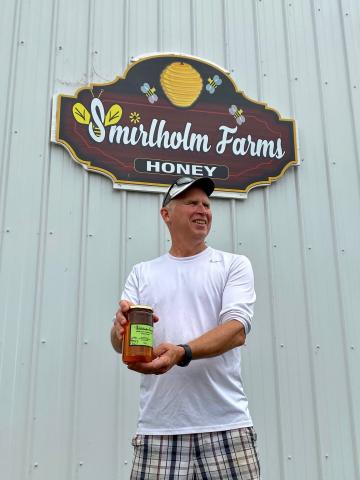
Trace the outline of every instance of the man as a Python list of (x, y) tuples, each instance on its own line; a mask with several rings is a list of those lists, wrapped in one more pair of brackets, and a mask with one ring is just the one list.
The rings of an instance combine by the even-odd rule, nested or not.
[(131, 479), (228, 479), (259, 480), (260, 472), (256, 449), (256, 438), (243, 389), (240, 372), (240, 348), (249, 332), (255, 298), (251, 265), (246, 257), (216, 250), (206, 245), (205, 240), (211, 228), (212, 215), (209, 198), (214, 189), (213, 180), (204, 177), (197, 179), (182, 177), (170, 187), (164, 199), (160, 213), (170, 232), (172, 243), (169, 253), (153, 260), (135, 265), (127, 280), (111, 334), (112, 346), (120, 353), (127, 312), (131, 304), (151, 305), (155, 310), (154, 343), (155, 359), (149, 363), (130, 364), (128, 368), (142, 374), (138, 429), (133, 441), (135, 455)]

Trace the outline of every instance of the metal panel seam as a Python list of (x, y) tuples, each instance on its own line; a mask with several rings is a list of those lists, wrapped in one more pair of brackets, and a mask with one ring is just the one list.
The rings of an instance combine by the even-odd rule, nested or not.
[(222, 22), (223, 26), (224, 38), (223, 45), (224, 43), (224, 54), (225, 66), (226, 70), (230, 70), (230, 63), (229, 42), (229, 37), (228, 20), (227, 22), (228, 16), (228, 4), (227, 0), (223, 0), (222, 5)]
[(162, 0), (158, 0), (157, 3), (157, 10), (158, 14), (157, 16), (158, 20), (157, 37), (157, 48), (159, 52), (162, 50), (163, 40), (163, 31), (164, 15), (164, 11), (162, 7)]
[[(280, 428), (277, 429), (277, 433), (279, 450), (279, 456), (280, 460), (279, 465), (281, 480), (285, 480), (285, 473), (283, 461), (284, 455), (284, 444), (281, 424), (280, 401), (279, 368), (277, 363), (276, 350), (275, 320), (274, 293), (273, 284), (274, 286), (273, 275), (273, 263), (271, 258), (270, 239), (270, 219), (269, 210), (268, 189), (263, 189), (263, 195), (266, 237), (267, 252), (269, 279), (268, 277), (270, 305), (269, 312), (271, 329), (273, 333), (272, 339), (272, 351), (273, 359), (275, 384), (274, 388), (276, 400), (276, 421)], [(256, 73), (258, 98), (262, 99), (262, 90), (260, 66), (261, 60), (259, 33), (258, 16), (257, 12), (258, 6), (257, 2), (253, 2), (254, 34), (256, 58)]]
[[(308, 276), (308, 271), (305, 263), (304, 246), (305, 243), (304, 238), (303, 215), (300, 192), (300, 185), (298, 172), (296, 168), (294, 174), (296, 194), (297, 212), (297, 219), (300, 235), (300, 247), (302, 284), (304, 293), (306, 318), (305, 320), (307, 324), (306, 334), (308, 338), (308, 344), (312, 345), (309, 297), (308, 287), (309, 283), (307, 280)], [(319, 409), (316, 394), (313, 356), (310, 355), (310, 364), (311, 368), (310, 375), (311, 388), (312, 398), (315, 412), (315, 433), (316, 439), (317, 461), (318, 476), (319, 480), (323, 480), (324, 476), (321, 460), (320, 443)], [(286, 41), (285, 41), (287, 80), (289, 87), (289, 93), (290, 113), (291, 117), (294, 117), (295, 106), (294, 93), (291, 80), (290, 49), (289, 30), (287, 17), (284, 4), (285, 0), (283, 0), (281, 5), (282, 9), (283, 25)]]
[[(336, 285), (339, 293), (338, 297), (339, 301), (340, 321), (342, 326), (341, 331), (341, 340), (343, 351), (344, 362), (346, 369), (344, 376), (346, 384), (347, 396), (349, 410), (351, 437), (354, 445), (357, 447), (357, 441), (354, 426), (354, 409), (353, 400), (351, 396), (351, 381), (349, 371), (349, 361), (346, 352), (346, 334), (344, 322), (343, 290), (340, 279), (340, 269), (338, 253), (338, 246), (337, 231), (335, 219), (334, 196), (332, 191), (329, 168), (328, 162), (325, 161), (326, 180), (328, 188), (329, 207), (331, 216), (332, 243), (334, 254), (334, 263), (336, 275)], [(319, 49), (317, 29), (315, 19), (315, 9), (314, 0), (310, 0), (313, 12), (312, 19), (312, 24), (314, 35), (315, 52), (318, 81), (320, 110), (320, 115), (322, 120), (321, 125), (322, 134), (324, 139), (324, 154), (326, 160), (328, 157), (328, 150), (327, 133), (325, 127), (324, 97), (321, 87), (320, 53)], [(353, 454), (354, 469), (360, 478), (358, 458)]]
[[(270, 305), (269, 312), (271, 329), (273, 333), (272, 338), (272, 351), (273, 359), (275, 384), (274, 388), (276, 400), (276, 420), (279, 427), (277, 430), (278, 443), (279, 449), (279, 456), (280, 460), (279, 464), (281, 480), (285, 480), (285, 474), (283, 461), (284, 455), (284, 445), (282, 429), (281, 423), (282, 425), (280, 410), (280, 397), (279, 374), (279, 369), (276, 354), (275, 316), (274, 295), (274, 291), (273, 287), (274, 283), (273, 276), (273, 264), (271, 256), (270, 241), (270, 221), (269, 208), (268, 189), (263, 189), (263, 195), (265, 222), (267, 252), (269, 279), (268, 277)], [(253, 2), (254, 33), (256, 58), (256, 71), (258, 98), (262, 99), (262, 90), (260, 66), (261, 62), (261, 57), (259, 36), (258, 13), (258, 2)]]
[(3, 134), (5, 139), (1, 153), (3, 161), (2, 167), (0, 170), (0, 271), (1, 273), (2, 256), (3, 234), (5, 230), (5, 210), (8, 181), (10, 154), (11, 138), (14, 113), (12, 100), (14, 96), (15, 80), (17, 74), (18, 54), (18, 49), (16, 49), (16, 53), (14, 53), (16, 47), (20, 29), (20, 17), (21, 7), (20, 9), (21, 0), (16, 0), (15, 12), (13, 22), (13, 32), (11, 52), (11, 62), (8, 74), (8, 84), (5, 109), (5, 118), (8, 119), (8, 124), (10, 127), (8, 131), (4, 130)]
[[(41, 319), (41, 309), (43, 298), (43, 292), (46, 240), (48, 209), (50, 165), (49, 159), (50, 155), (50, 145), (49, 141), (46, 137), (44, 140), (44, 166), (41, 189), (41, 197), (39, 227), (39, 239), (36, 264), (35, 287), (35, 300), (34, 305), (31, 349), (29, 371), (29, 391), (27, 399), (27, 419), (24, 462), (23, 467), (23, 472), (24, 478), (26, 478), (33, 451), (33, 443), (32, 439), (34, 430), (33, 421), (33, 415), (35, 407), (35, 386), (38, 370), (38, 349), (36, 340), (39, 334)], [(52, 25), (51, 31), (53, 32), (49, 55), (48, 82), (48, 93), (53, 84), (55, 65), (55, 40), (57, 35), (58, 15), (58, 0), (53, 2), (51, 23)], [(50, 116), (48, 116), (46, 121), (47, 125), (44, 131), (50, 132)]]
[(231, 224), (232, 228), (231, 232), (232, 242), (232, 250), (235, 254), (237, 251), (238, 238), (237, 233), (238, 232), (237, 225), (236, 206), (237, 200), (235, 199), (231, 199)]
[[(120, 191), (121, 205), (121, 213), (120, 226), (121, 230), (120, 235), (120, 264), (119, 266), (121, 283), (124, 284), (125, 280), (126, 251), (127, 225), (127, 200), (128, 196), (126, 191)], [(120, 370), (120, 362), (118, 362), (118, 370), (119, 374), (117, 378), (116, 389), (117, 405), (120, 405), (121, 394), (125, 387), (124, 374)], [(119, 446), (119, 436), (123, 429), (122, 420), (123, 411), (118, 408), (116, 411), (116, 425), (117, 439), (116, 446)], [(120, 464), (121, 460), (120, 455), (116, 455), (117, 460), (116, 463), (117, 478), (120, 478), (121, 466)]]
[[(83, 334), (84, 326), (84, 302), (85, 294), (86, 272), (87, 234), (88, 217), (89, 175), (83, 175), (82, 209), (81, 213), (80, 240), (79, 250), (80, 250), (78, 269), (79, 269), (78, 285), (77, 314), (77, 332), (75, 346), (75, 359), (73, 381), (73, 404), (72, 419), (71, 423), (72, 429), (70, 444), (68, 471), (69, 473), (68, 478), (76, 478), (77, 474), (76, 470), (77, 468), (75, 458), (78, 453), (78, 435), (79, 409), (80, 386), (79, 388), (82, 366), (82, 359), (81, 338)], [(87, 46), (87, 77), (90, 83), (93, 77), (92, 50), (94, 31), (94, 5), (93, 0), (90, 0), (88, 12), (88, 27)]]
[(195, 53), (196, 44), (195, 37), (195, 24), (194, 5), (194, 0), (190, 0), (190, 17), (191, 15), (190, 22), (190, 38), (191, 54), (194, 55)]
[[(358, 179), (358, 193), (360, 197), (360, 166), (359, 147), (356, 132), (355, 119), (354, 104), (355, 104), (353, 92), (351, 87), (350, 64), (346, 38), (344, 20), (344, 16), (342, 13), (342, 0), (338, 0), (339, 17), (340, 19), (341, 32), (343, 43), (343, 49), (345, 60), (346, 80), (347, 78), (348, 87), (347, 91), (349, 99), (349, 103), (351, 122), (351, 129), (353, 134), (354, 144), (354, 148), (356, 156), (356, 168)], [(358, 474), (360, 478), (360, 468)]]
[(129, 0), (125, 0), (124, 2), (124, 6), (123, 27), (123, 45), (122, 58), (123, 62), (122, 66), (121, 71), (124, 71), (126, 66), (128, 62), (129, 49), (128, 44), (128, 40), (129, 12)]
[(279, 455), (280, 460), (279, 465), (281, 476), (281, 480), (285, 480), (285, 473), (283, 461), (284, 457), (284, 446), (282, 422), (282, 418), (280, 410), (280, 385), (278, 361), (276, 354), (276, 343), (275, 308), (275, 297), (273, 285), (275, 285), (275, 282), (273, 273), (274, 269), (270, 245), (271, 243), (271, 231), (269, 207), (268, 189), (264, 189), (263, 201), (264, 201), (265, 224), (268, 266), (269, 277), (268, 279), (269, 289), (270, 307), (269, 311), (271, 330), (273, 334), (271, 338), (272, 342), (272, 348), (274, 371), (275, 384), (274, 388), (276, 397), (276, 416), (277, 422), (280, 428), (277, 429), (277, 433), (279, 449), (280, 450)]
[(75, 350), (75, 359), (73, 371), (73, 409), (71, 417), (71, 422), (72, 432), (70, 441), (69, 462), (68, 469), (70, 474), (67, 478), (76, 478), (76, 466), (75, 457), (78, 453), (78, 434), (79, 410), (79, 388), (82, 365), (82, 357), (81, 340), (84, 328), (84, 302), (85, 292), (86, 270), (87, 237), (86, 233), (88, 221), (88, 204), (89, 182), (88, 175), (84, 175), (82, 180), (83, 182), (83, 205), (81, 214), (80, 241), (79, 249), (80, 253), (78, 267), (79, 274), (78, 279), (78, 294), (76, 312), (77, 323), (76, 340), (74, 346)]

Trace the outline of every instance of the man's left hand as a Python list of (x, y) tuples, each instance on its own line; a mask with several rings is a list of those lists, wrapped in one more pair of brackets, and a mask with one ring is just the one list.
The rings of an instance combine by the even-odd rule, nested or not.
[(163, 343), (154, 348), (154, 355), (156, 358), (149, 363), (139, 362), (129, 364), (128, 367), (129, 369), (140, 373), (147, 374), (156, 374), (156, 375), (165, 373), (168, 371), (182, 359), (184, 355), (184, 349), (180, 346), (169, 343)]

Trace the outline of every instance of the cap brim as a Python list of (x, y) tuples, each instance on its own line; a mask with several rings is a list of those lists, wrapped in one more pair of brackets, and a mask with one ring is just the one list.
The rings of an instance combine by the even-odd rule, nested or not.
[(176, 198), (190, 188), (197, 187), (201, 189), (205, 192), (208, 197), (213, 193), (215, 186), (213, 180), (208, 177), (202, 177), (194, 180), (193, 181), (180, 186), (176, 184), (170, 187), (169, 196), (168, 200), (164, 206), (172, 200)]

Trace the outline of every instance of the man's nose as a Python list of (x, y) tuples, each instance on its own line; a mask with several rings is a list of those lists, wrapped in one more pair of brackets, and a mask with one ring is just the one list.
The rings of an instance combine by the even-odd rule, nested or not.
[(197, 207), (196, 211), (199, 213), (205, 214), (206, 213), (206, 209), (204, 205), (202, 204), (198, 204)]

